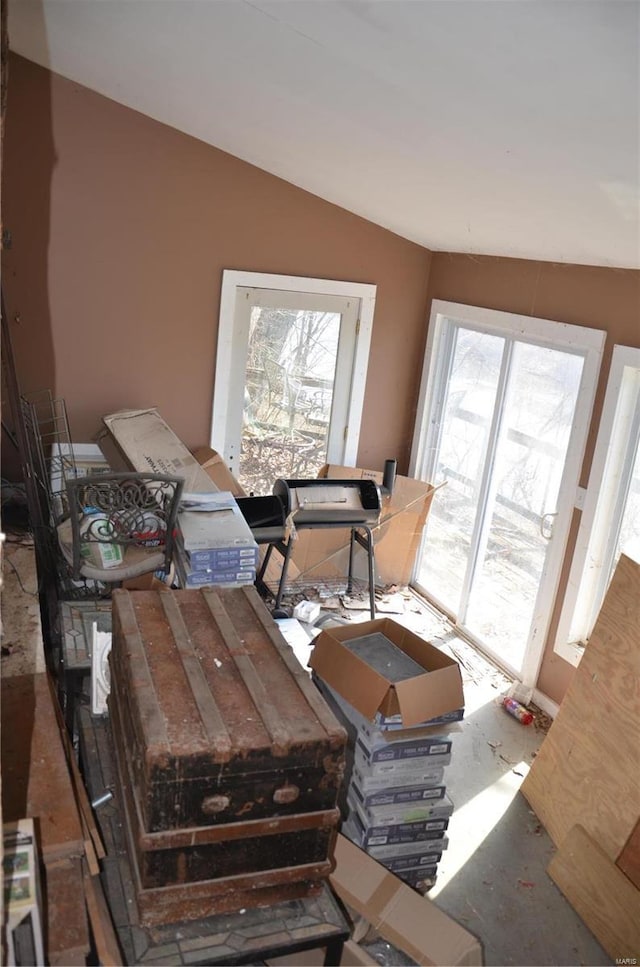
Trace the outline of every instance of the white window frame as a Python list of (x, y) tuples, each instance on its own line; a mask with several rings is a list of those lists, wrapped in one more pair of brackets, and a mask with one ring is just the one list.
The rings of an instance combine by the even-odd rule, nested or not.
[(360, 308), (356, 330), (356, 341), (347, 422), (344, 432), (344, 443), (339, 462), (347, 466), (356, 466), (376, 295), (376, 285), (371, 284), (231, 270), (224, 270), (221, 293), (211, 431), (211, 446), (223, 455), (227, 450), (227, 434), (231, 385), (234, 378), (233, 351), (234, 320), (238, 290), (247, 287), (301, 293), (339, 296), (359, 300)]
[[(582, 437), (581, 446), (572, 448), (567, 456), (557, 507), (558, 513), (554, 525), (554, 537), (542, 576), (532, 622), (533, 633), (526, 650), (521, 679), (528, 685), (536, 684), (548, 634), (554, 602), (557, 596), (561, 567), (566, 549), (574, 507), (579, 504), (578, 485), (586, 446), (587, 430), (591, 416), (606, 335), (605, 331), (529, 316), (433, 299), (410, 464), (410, 475), (427, 480), (430, 473), (432, 429), (427, 426), (428, 413), (435, 411), (432, 404), (438, 402), (436, 394), (446, 392), (447, 376), (445, 369), (448, 353), (441, 351), (448, 328), (444, 323), (448, 317), (484, 332), (535, 343), (539, 345), (579, 353), (584, 359), (583, 373), (575, 408), (574, 427)], [(422, 546), (420, 547), (412, 580), (416, 578)]]
[[(590, 635), (594, 606), (588, 604), (588, 597), (599, 596), (599, 573), (604, 564), (606, 550), (604, 534), (608, 529), (609, 520), (617, 511), (611, 504), (617, 500), (620, 476), (629, 460), (628, 452), (631, 443), (632, 421), (625, 398), (625, 370), (640, 370), (640, 348), (614, 345), (599, 429), (587, 488), (585, 492), (580, 523), (567, 586), (554, 643), (554, 652), (577, 667), (584, 651), (584, 642), (570, 641), (576, 616), (581, 625), (580, 640)], [(579, 608), (583, 615), (575, 615)]]

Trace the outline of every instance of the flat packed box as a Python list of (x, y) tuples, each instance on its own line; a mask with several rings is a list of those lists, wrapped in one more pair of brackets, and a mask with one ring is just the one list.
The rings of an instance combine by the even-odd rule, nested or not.
[(374, 807), (368, 807), (355, 795), (351, 784), (347, 797), (347, 803), (350, 808), (356, 810), (365, 828), (373, 827), (381, 825), (403, 824), (436, 819), (449, 819), (453, 813), (454, 806), (450, 798), (445, 794), (441, 799), (416, 801), (412, 802), (381, 804)]
[(378, 806), (403, 805), (439, 800), (444, 798), (446, 790), (444, 785), (436, 786), (426, 786), (422, 787), (410, 785), (398, 787), (387, 787), (386, 789), (369, 792), (365, 792), (360, 789), (356, 781), (352, 778), (350, 789), (364, 808), (373, 809)]
[(182, 506), (178, 515), (178, 522), (183, 547), (190, 555), (197, 551), (206, 552), (224, 550), (243, 550), (252, 554), (254, 564), (257, 559), (258, 547), (253, 535), (232, 494), (227, 492), (217, 492), (206, 499), (207, 510), (189, 510)]
[(174, 555), (174, 564), (179, 585), (183, 588), (198, 588), (216, 585), (236, 586), (254, 584), (256, 575), (255, 568), (245, 568), (241, 566), (237, 568), (220, 568), (208, 570), (197, 570), (192, 568), (184, 553), (179, 547)]
[[(409, 763), (404, 762), (388, 764), (388, 770), (385, 763), (381, 772), (372, 772), (363, 767), (360, 759), (356, 755), (351, 774), (354, 781), (362, 791), (366, 793), (386, 789), (390, 786), (397, 785), (437, 786), (443, 784), (444, 774), (444, 766), (429, 767), (429, 763), (422, 768), (416, 768), (415, 763), (422, 763), (422, 760), (413, 760)], [(399, 771), (394, 770), (395, 765), (399, 766)]]
[[(401, 876), (406, 873), (416, 874), (419, 870), (424, 878), (431, 878), (437, 874), (437, 865), (441, 860), (443, 847), (436, 841), (426, 841), (422, 843), (406, 844), (400, 847), (393, 846), (371, 847), (364, 847), (367, 853), (390, 870), (396, 872)], [(359, 845), (357, 832), (350, 819), (342, 827), (342, 834), (355, 845)]]
[[(405, 823), (401, 826), (392, 826), (376, 827), (384, 830), (383, 835), (373, 835), (371, 827), (365, 828), (356, 810), (352, 810), (347, 821), (342, 828), (344, 833), (349, 836), (350, 840), (365, 849), (378, 846), (389, 846), (395, 848), (403, 848), (412, 847), (417, 850), (419, 844), (430, 840), (441, 844), (439, 848), (444, 849), (443, 843), (446, 830), (449, 823), (449, 819), (440, 819), (425, 823)], [(408, 834), (400, 831), (407, 826), (421, 826), (421, 832)], [(446, 840), (447, 847), (450, 841)]]
[[(483, 967), (482, 945), (475, 937), (427, 898), (420, 895), (344, 836), (338, 835), (334, 849), (335, 868), (330, 878), (331, 885), (342, 901), (366, 919), (377, 932), (419, 964), (431, 967), (446, 965), (450, 967)], [(417, 871), (417, 878), (421, 880), (424, 871)]]
[(445, 765), (449, 763), (452, 750), (452, 742), (450, 738), (445, 736), (430, 736), (408, 741), (387, 742), (383, 741), (368, 740), (366, 736), (359, 735), (356, 741), (356, 748), (367, 765), (410, 762), (414, 760), (427, 760), (440, 765)]
[(98, 440), (99, 446), (114, 469), (119, 465), (123, 469), (129, 468), (139, 472), (159, 473), (179, 476), (184, 479), (183, 494), (196, 493), (211, 493), (220, 489), (161, 416), (156, 408), (125, 410), (104, 416), (103, 420), (109, 435)]
[[(246, 546), (248, 547), (214, 548), (200, 550), (188, 551), (183, 547), (184, 553), (191, 567), (196, 570), (212, 570), (218, 568), (241, 567), (256, 568), (259, 554), (258, 547)], [(177, 545), (182, 546), (181, 536), (177, 535)]]
[(420, 858), (424, 856), (430, 856), (430, 862), (437, 862), (441, 857), (442, 852), (447, 849), (449, 842), (447, 836), (441, 835), (437, 838), (398, 844), (372, 845), (367, 849), (371, 855), (385, 863), (390, 859), (404, 857)]
[[(316, 674), (366, 718), (372, 721), (378, 712), (386, 716), (400, 715), (403, 726), (413, 726), (435, 717), (465, 707), (460, 670), (456, 661), (446, 655), (417, 635), (387, 617), (347, 626), (326, 629), (318, 637), (309, 664)], [(363, 639), (369, 635), (381, 635), (418, 666), (422, 672), (400, 681), (393, 681), (379, 670), (372, 667), (364, 658), (350, 650), (350, 639)]]
[(350, 838), (363, 848), (421, 841), (427, 839), (436, 838), (443, 835), (448, 827), (449, 819), (426, 820), (421, 822), (393, 824), (365, 827), (358, 813), (355, 809), (350, 814), (348, 822), (351, 823), (350, 830), (354, 833)]
[(441, 858), (439, 854), (429, 855), (431, 854), (420, 857), (398, 857), (387, 859), (383, 861), (378, 860), (378, 862), (382, 862), (386, 869), (401, 876), (405, 873), (413, 873), (419, 871), (423, 876), (428, 877), (436, 875), (437, 871), (437, 864)]

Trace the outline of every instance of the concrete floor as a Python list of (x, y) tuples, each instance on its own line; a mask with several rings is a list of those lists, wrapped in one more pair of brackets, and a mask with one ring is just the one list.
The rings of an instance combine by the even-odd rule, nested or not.
[[(439, 865), (437, 881), (428, 896), (482, 941), (486, 967), (561, 965), (608, 965), (613, 963), (545, 871), (555, 847), (519, 790), (552, 721), (541, 712), (530, 726), (523, 726), (496, 702), (512, 682), (464, 640), (456, 637), (446, 619), (417, 598), (406, 598), (405, 611), (388, 615), (440, 646), (460, 662), (465, 694), (465, 718), (454, 738), (452, 761), (445, 773), (448, 791), (456, 807), (448, 829), (449, 845)], [(350, 620), (368, 620), (368, 611), (349, 611)]]
[(466, 708), (463, 730), (455, 736), (453, 759), (447, 770), (448, 790), (456, 807), (448, 830), (450, 845), (440, 864), (438, 880), (429, 897), (483, 941), (485, 965), (605, 965), (613, 963), (545, 871), (555, 847), (519, 790), (522, 782), (545, 736), (544, 727), (522, 725), (495, 702), (507, 681), (470, 647), (458, 639), (452, 642), (458, 655), (462, 655), (469, 665), (463, 668)]

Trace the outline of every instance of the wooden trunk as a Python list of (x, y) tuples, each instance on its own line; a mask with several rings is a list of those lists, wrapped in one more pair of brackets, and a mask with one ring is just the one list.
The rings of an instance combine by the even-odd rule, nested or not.
[(110, 701), (111, 725), (115, 762), (130, 835), (130, 846), (133, 851), (141, 885), (145, 889), (246, 874), (248, 869), (257, 874), (280, 868), (285, 860), (287, 867), (305, 867), (305, 876), (312, 878), (328, 875), (330, 869), (326, 858), (331, 854), (340, 814), (338, 809), (215, 825), (147, 832), (144, 827), (141, 805), (133, 782), (126, 752), (122, 744), (121, 712), (116, 694), (112, 693)]
[(236, 589), (113, 593), (113, 633), (109, 711), (129, 847), (141, 916), (154, 919), (160, 910), (200, 909), (208, 901), (212, 910), (233, 909), (233, 895), (242, 906), (256, 905), (278, 895), (305, 895), (330, 872), (332, 844), (339, 816), (336, 801), (343, 773), (346, 736), (290, 649), (253, 587)]

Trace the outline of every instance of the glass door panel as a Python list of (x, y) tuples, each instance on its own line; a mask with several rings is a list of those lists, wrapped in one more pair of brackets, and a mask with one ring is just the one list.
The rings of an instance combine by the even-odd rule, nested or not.
[(277, 477), (314, 477), (327, 459), (327, 449), (334, 395), (342, 314), (335, 312), (252, 306), (250, 316), (242, 421), (243, 425), (238, 476), (241, 483), (248, 492), (269, 493)]
[(486, 642), (502, 661), (517, 670), (522, 664), (547, 556), (574, 418), (583, 366), (583, 358), (558, 350), (515, 341), (513, 350), (485, 512), (485, 525), (479, 542), (477, 559), (467, 603), (459, 619), (473, 635)]
[(449, 613), (458, 614), (462, 603), (462, 594), (469, 565), (472, 540), (477, 518), (478, 504), (490, 430), (492, 424), (505, 340), (498, 336), (457, 327), (453, 330), (452, 361), (447, 385), (443, 389), (445, 396), (433, 480), (436, 484), (448, 482), (439, 492), (428, 519), (425, 539), (426, 553), (422, 554), (417, 580)]

